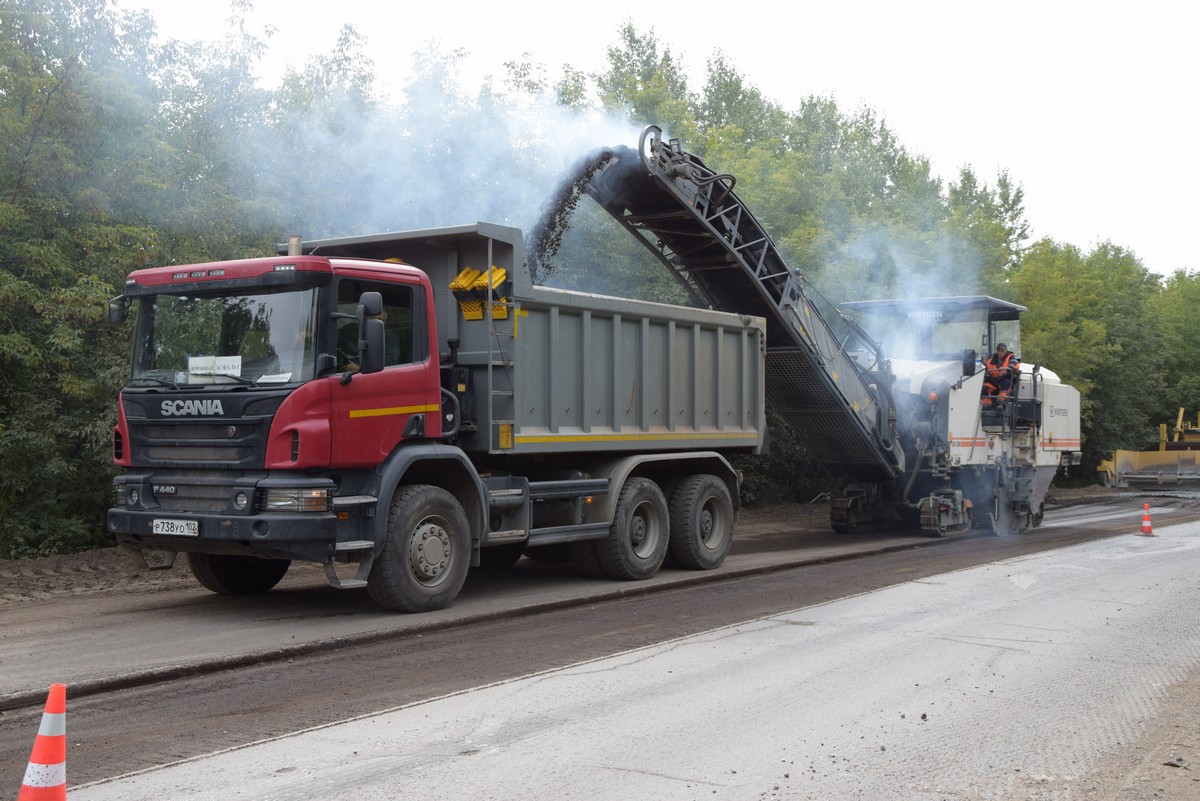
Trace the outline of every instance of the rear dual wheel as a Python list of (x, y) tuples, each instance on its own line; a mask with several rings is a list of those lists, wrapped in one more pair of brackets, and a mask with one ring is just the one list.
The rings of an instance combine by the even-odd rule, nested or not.
[(675, 486), (670, 499), (670, 533), (669, 552), (674, 564), (687, 569), (708, 570), (721, 566), (728, 553), (732, 542), (735, 517), (731, 495), (726, 484), (715, 475), (699, 474), (685, 478)]
[(594, 542), (596, 560), (607, 577), (625, 580), (642, 580), (655, 574), (662, 564), (668, 550), (670, 520), (667, 502), (659, 486), (647, 478), (634, 477), (627, 480), (618, 497), (615, 513), (608, 538)]
[(726, 484), (715, 475), (699, 474), (686, 477), (673, 484), (669, 501), (655, 482), (641, 476), (628, 479), (619, 496), (609, 536), (602, 540), (573, 544), (572, 558), (585, 574), (627, 580), (641, 580), (654, 575), (669, 555), (673, 565), (689, 569), (710, 570), (722, 565), (731, 547), (735, 516), (731, 495)]

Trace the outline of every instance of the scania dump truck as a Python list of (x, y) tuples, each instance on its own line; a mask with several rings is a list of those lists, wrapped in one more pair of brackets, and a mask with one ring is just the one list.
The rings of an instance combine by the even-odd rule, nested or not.
[(528, 550), (556, 546), (590, 573), (631, 581), (654, 575), (668, 554), (681, 568), (708, 569), (720, 566), (730, 546), (741, 481), (725, 455), (760, 452), (764, 443), (764, 321), (755, 317), (558, 290), (531, 284), (519, 230), (482, 223), (463, 227), (292, 243), (279, 256), (138, 270), (127, 277), (124, 294), (110, 303), (110, 318), (119, 322), (137, 307), (131, 376), (121, 395), (113, 442), (115, 463), (124, 467), (106, 523), (118, 542), (166, 567), (182, 552), (200, 584), (220, 594), (265, 592), (281, 580), (293, 560), (321, 563), (332, 586), (365, 587), (380, 607), (419, 612), (444, 607), (455, 599), (472, 565), (513, 562)]
[(652, 125), (643, 132), (638, 148), (620, 147), (600, 152), (587, 168), (586, 192), (647, 247), (682, 284), (697, 304), (766, 319), (767, 395), (817, 461), (844, 480), (844, 488), (831, 501), (831, 524), (839, 532), (877, 525), (915, 527), (934, 537), (984, 527), (1001, 536), (1025, 531), (1041, 523), (1045, 495), (1060, 466), (1080, 463), (1080, 394), (1046, 367), (1022, 365), (1004, 402), (985, 402), (983, 362), (1001, 340), (1019, 354), (1021, 306), (985, 296), (851, 302), (833, 308), (797, 271), (786, 264), (766, 231), (734, 193), (735, 177), (715, 172)]

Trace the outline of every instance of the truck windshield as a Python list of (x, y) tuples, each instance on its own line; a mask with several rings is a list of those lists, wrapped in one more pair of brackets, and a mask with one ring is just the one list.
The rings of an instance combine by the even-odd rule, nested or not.
[(176, 386), (221, 384), (276, 385), (306, 381), (313, 377), (315, 358), (316, 289), (256, 294), (211, 296), (163, 294), (141, 298), (134, 349), (131, 384)]

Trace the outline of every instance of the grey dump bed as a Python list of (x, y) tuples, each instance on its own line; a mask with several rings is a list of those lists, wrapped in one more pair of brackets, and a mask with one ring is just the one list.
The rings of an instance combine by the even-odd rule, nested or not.
[(765, 437), (764, 362), (765, 321), (761, 318), (533, 286), (525, 263), (523, 240), (519, 230), (481, 223), (468, 226), (304, 243), (304, 251), (331, 257), (398, 258), (427, 272), (434, 287), (440, 350), (462, 368), (451, 380), (462, 397), (464, 428), (459, 444), (467, 451), (532, 455), (578, 451), (761, 451)]

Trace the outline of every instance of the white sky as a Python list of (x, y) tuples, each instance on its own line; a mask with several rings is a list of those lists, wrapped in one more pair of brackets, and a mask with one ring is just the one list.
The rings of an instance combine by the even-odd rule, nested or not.
[[(1105, 240), (1132, 251), (1151, 271), (1200, 270), (1192, 240), (1200, 211), (1200, 10), (1189, 2), (1155, 0), (1016, 0), (982, 3), (965, 0), (856, 0), (816, 3), (775, 0), (573, 3), (562, 0), (461, 0), (453, 3), (365, 0), (307, 3), (290, 0), (255, 0), (250, 30), (275, 26), (263, 77), (270, 86), (289, 64), (300, 67), (309, 56), (332, 47), (342, 24), (351, 23), (365, 36), (382, 85), (403, 84), (413, 50), (433, 40), (445, 51), (463, 48), (469, 55), (462, 68), (463, 87), (476, 88), (484, 75), (503, 76), (503, 63), (527, 53), (556, 77), (563, 62), (588, 72), (603, 69), (606, 48), (618, 44), (617, 29), (627, 20), (656, 37), (697, 74), (691, 88), (699, 92), (704, 61), (719, 50), (747, 81), (791, 111), (809, 94), (832, 96), (846, 114), (870, 106), (910, 152), (927, 157), (938, 175), (950, 181), (965, 164), (990, 185), (1002, 169), (1024, 188), (1026, 213), (1035, 237), (1048, 236), (1086, 250)], [(224, 0), (117, 0), (118, 8), (149, 8), (165, 38), (212, 40), (226, 32), (229, 4)]]

